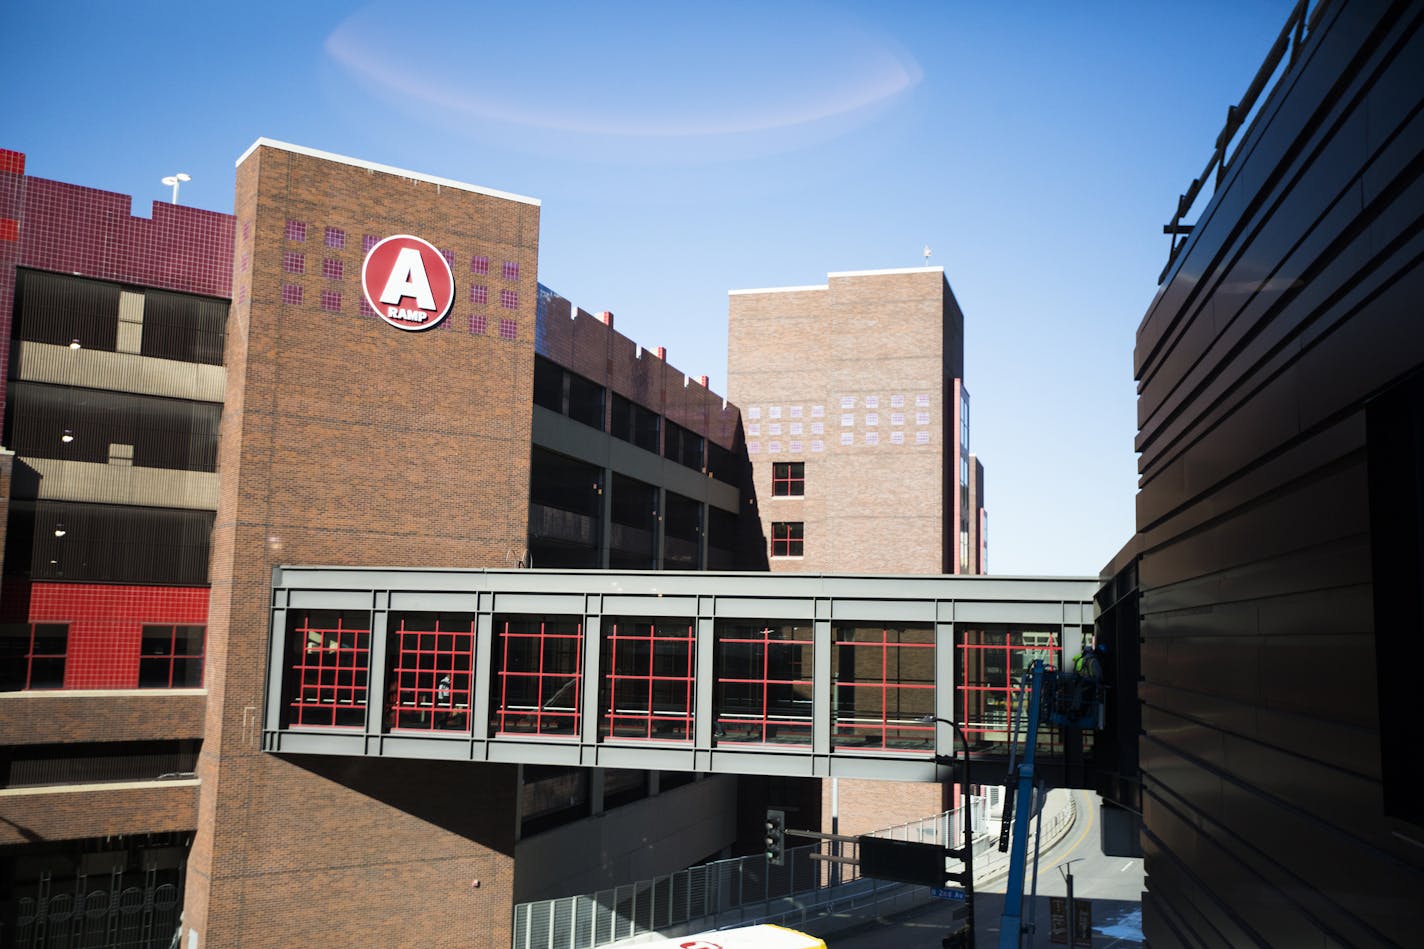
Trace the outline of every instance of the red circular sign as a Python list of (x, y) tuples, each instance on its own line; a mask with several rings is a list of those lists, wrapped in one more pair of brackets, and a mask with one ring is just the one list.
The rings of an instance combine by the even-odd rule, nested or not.
[(448, 314), (454, 300), (454, 279), (449, 263), (435, 247), (423, 239), (408, 235), (394, 235), (377, 242), (367, 254), (362, 267), (362, 287), (367, 302), (383, 320), (399, 329), (410, 331), (428, 330), (439, 324)]

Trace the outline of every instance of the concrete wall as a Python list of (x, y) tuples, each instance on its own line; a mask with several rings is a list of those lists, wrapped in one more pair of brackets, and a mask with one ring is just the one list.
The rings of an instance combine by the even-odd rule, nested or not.
[(736, 835), (737, 776), (716, 775), (520, 841), (516, 846), (515, 902), (519, 903), (592, 892), (675, 872), (731, 846)]

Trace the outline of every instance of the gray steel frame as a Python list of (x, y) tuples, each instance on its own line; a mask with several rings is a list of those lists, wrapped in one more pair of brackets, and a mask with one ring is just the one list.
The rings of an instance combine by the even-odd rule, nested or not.
[[(263, 750), (276, 753), (375, 756), (810, 777), (845, 777), (911, 781), (951, 780), (953, 769), (925, 753), (836, 749), (832, 744), (831, 642), (833, 622), (845, 621), (933, 623), (937, 635), (935, 715), (952, 720), (955, 678), (953, 645), (955, 624), (1004, 623), (1059, 627), (1065, 656), (1079, 648), (1083, 628), (1092, 626), (1097, 578), (1019, 578), (972, 576), (904, 576), (316, 567), (285, 566), (274, 569), (263, 735)], [(694, 739), (691, 744), (622, 743), (597, 737), (599, 688), (582, 689), (579, 738), (489, 736), (489, 690), (492, 679), (493, 618), (499, 612), (582, 616), (584, 627), (583, 681), (596, 684), (600, 677), (602, 617), (607, 616), (695, 617), (696, 636)], [(371, 611), (369, 696), (385, 696), (386, 617), (391, 610), (466, 612), (477, 616), (470, 732), (420, 734), (383, 732), (380, 701), (369, 704), (364, 728), (281, 728), (287, 614), (290, 609), (338, 609)], [(810, 621), (814, 640), (812, 747), (718, 747), (713, 736), (714, 625), (722, 618)], [(942, 722), (936, 729), (934, 755), (953, 755), (954, 730)]]

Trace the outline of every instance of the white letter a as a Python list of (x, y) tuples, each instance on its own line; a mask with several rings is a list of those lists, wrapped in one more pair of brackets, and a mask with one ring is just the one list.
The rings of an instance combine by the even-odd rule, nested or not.
[(417, 248), (407, 247), (400, 250), (391, 271), (386, 285), (379, 298), (381, 303), (398, 305), (403, 297), (413, 297), (417, 307), (424, 310), (435, 310), (436, 306), (421, 254)]

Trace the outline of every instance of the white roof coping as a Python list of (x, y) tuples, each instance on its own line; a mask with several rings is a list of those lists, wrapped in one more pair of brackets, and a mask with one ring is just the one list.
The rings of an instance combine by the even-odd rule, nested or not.
[(539, 199), (483, 187), (467, 183), (340, 155), (311, 148), (260, 137), (239, 156), (235, 164), (239, 167), (258, 147), (267, 147), (392, 175), (407, 179), (421, 181), (441, 186), (485, 195), (537, 206), (542, 205)]
[(872, 276), (930, 273), (944, 273), (944, 266), (906, 268), (890, 269), (835, 272), (828, 273), (828, 278)]
[(828, 290), (828, 284), (816, 285), (797, 286), (751, 289), (736, 289), (727, 291), (729, 295), (776, 293), (783, 293)]

